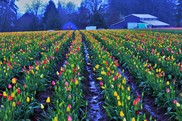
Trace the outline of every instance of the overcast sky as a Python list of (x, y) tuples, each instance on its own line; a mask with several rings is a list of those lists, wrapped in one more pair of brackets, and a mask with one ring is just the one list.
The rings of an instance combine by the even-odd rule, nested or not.
[[(18, 11), (22, 13), (24, 13), (26, 10), (26, 4), (29, 4), (33, 1), (31, 0), (18, 0), (20, 1), (16, 2), (16, 4), (19, 8), (19, 10)], [(80, 2), (83, 0), (53, 0), (56, 5), (57, 5), (58, 1), (61, 1), (66, 3), (70, 2), (74, 2), (78, 7), (80, 4)], [(43, 1), (44, 3), (48, 3), (49, 0), (40, 0)]]

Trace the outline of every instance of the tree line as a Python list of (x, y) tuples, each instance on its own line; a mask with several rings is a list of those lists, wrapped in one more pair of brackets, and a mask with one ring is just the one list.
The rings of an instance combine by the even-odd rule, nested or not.
[(49, 30), (60, 30), (65, 23), (69, 21), (73, 22), (79, 29), (85, 29), (86, 26), (93, 25), (98, 27), (96, 28), (107, 28), (111, 25), (122, 20), (124, 16), (131, 14), (151, 14), (158, 17), (162, 21), (168, 23), (173, 26), (182, 26), (182, 0), (83, 0), (78, 8), (73, 2), (64, 3), (60, 1), (56, 4), (51, 0), (47, 4), (43, 4), (42, 0), (32, 0), (31, 4), (27, 5), (27, 9), (25, 13), (21, 17), (17, 17), (18, 15), (18, 7), (16, 4), (16, 0), (0, 0), (0, 32), (11, 31), (26, 31)]

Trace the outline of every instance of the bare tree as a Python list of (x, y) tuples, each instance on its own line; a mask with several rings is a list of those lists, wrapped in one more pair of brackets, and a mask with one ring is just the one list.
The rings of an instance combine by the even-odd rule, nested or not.
[(85, 6), (90, 10), (91, 14), (94, 14), (98, 12), (103, 12), (106, 6), (107, 2), (107, 0), (85, 0), (81, 3), (86, 4), (83, 6)]
[(29, 4), (31, 5), (27, 4), (27, 11), (31, 13), (32, 13), (37, 16), (38, 14), (42, 14), (44, 7), (45, 6), (41, 0), (33, 0), (31, 4)]

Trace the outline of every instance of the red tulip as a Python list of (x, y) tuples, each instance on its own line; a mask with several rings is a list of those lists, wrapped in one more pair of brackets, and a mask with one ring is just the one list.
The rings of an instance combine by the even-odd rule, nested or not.
[(60, 51), (58, 50), (60, 49), (56, 48), (56, 52)]
[(20, 88), (17, 88), (17, 93), (20, 94), (21, 94), (21, 92)]
[(21, 102), (19, 101), (18, 100), (17, 105), (20, 106)]
[(14, 99), (13, 98), (10, 94), (8, 97), (9, 102), (10, 101)]
[(141, 114), (140, 113), (137, 109), (136, 114), (137, 115)]
[(134, 107), (135, 106), (136, 106), (138, 102), (135, 100), (133, 102)]

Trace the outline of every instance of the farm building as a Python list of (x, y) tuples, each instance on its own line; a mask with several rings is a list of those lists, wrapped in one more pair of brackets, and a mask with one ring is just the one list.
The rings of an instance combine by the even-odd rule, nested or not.
[(77, 30), (77, 28), (75, 24), (71, 22), (67, 22), (67, 23), (63, 25), (62, 29), (65, 30)]
[(130, 15), (129, 15), (125, 17), (124, 18), (122, 21), (116, 23), (111, 25), (110, 28), (111, 29), (137, 29), (152, 28), (160, 28), (169, 27), (170, 25), (161, 21), (157, 20), (157, 17), (154, 16), (149, 14), (132, 14)]

